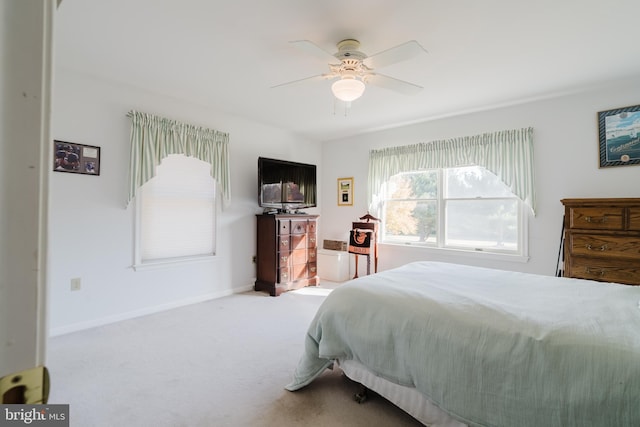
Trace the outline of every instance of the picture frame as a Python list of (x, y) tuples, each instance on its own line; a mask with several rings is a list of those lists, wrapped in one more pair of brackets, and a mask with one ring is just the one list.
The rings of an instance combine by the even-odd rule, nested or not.
[(353, 206), (353, 177), (349, 177), (347, 178), (338, 178), (337, 182), (338, 196), (338, 206)]
[(640, 164), (640, 105), (636, 105), (598, 112), (599, 142), (599, 168), (615, 166), (637, 165)]
[(54, 140), (53, 145), (53, 171), (58, 172), (63, 172), (99, 176), (101, 171), (100, 162), (100, 157), (101, 151), (100, 147), (96, 146), (81, 144), (59, 140)]

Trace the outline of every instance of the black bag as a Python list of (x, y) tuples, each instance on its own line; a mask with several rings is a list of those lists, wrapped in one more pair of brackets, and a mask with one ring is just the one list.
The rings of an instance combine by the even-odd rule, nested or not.
[(373, 233), (372, 230), (354, 229), (350, 232), (349, 246), (347, 250), (351, 253), (366, 255), (370, 255), (371, 245), (371, 237)]

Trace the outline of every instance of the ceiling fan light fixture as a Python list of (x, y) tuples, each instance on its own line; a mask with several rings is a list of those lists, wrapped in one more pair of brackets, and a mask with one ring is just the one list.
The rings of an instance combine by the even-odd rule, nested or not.
[(355, 78), (343, 78), (333, 83), (331, 87), (333, 93), (336, 98), (342, 101), (346, 102), (350, 102), (357, 99), (363, 95), (365, 89), (365, 85), (362, 81)]

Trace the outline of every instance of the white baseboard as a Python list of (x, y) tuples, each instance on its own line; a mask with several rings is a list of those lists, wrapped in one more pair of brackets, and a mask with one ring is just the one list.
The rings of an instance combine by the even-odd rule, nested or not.
[(80, 322), (56, 328), (51, 329), (48, 336), (53, 337), (67, 334), (105, 325), (135, 318), (168, 310), (215, 299), (252, 290), (253, 285), (239, 288), (235, 288), (228, 290), (175, 301), (157, 306), (149, 307), (105, 317), (91, 320), (84, 322)]

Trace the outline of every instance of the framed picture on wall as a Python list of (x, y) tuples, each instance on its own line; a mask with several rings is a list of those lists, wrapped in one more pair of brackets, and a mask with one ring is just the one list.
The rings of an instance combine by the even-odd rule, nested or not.
[(92, 175), (100, 175), (100, 147), (74, 143), (58, 140), (54, 140), (53, 147), (53, 170), (57, 172), (65, 172)]
[(600, 167), (619, 166), (640, 164), (640, 105), (637, 105), (598, 112), (599, 140), (599, 153)]
[(351, 177), (349, 178), (338, 178), (337, 182), (338, 186), (338, 206), (353, 206), (353, 178)]

